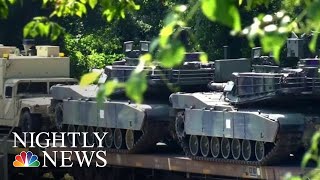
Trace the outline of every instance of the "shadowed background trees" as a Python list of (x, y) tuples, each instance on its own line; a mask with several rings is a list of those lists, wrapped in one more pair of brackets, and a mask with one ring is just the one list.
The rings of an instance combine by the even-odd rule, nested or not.
[[(98, 7), (93, 10), (89, 8), (86, 15), (81, 18), (75, 17), (57, 18), (56, 21), (65, 28), (64, 36), (60, 37), (57, 41), (52, 41), (48, 38), (36, 37), (37, 44), (53, 44), (61, 46), (61, 51), (71, 58), (71, 75), (78, 78), (83, 74), (94, 68), (101, 68), (108, 64), (123, 57), (122, 52), (122, 42), (130, 40), (151, 40), (158, 35), (160, 30), (163, 26), (163, 20), (172, 7), (177, 4), (189, 3), (185, 0), (139, 0), (135, 2), (140, 5), (141, 9), (135, 13), (131, 13), (122, 19), (108, 23), (101, 16), (102, 12), (102, 8)], [(190, 42), (194, 50), (203, 50), (207, 52), (210, 60), (218, 59), (223, 57), (223, 45), (229, 45), (229, 58), (244, 57), (250, 57), (250, 50), (246, 38), (230, 36), (230, 28), (217, 23), (213, 23), (206, 18), (199, 10), (192, 20), (190, 24), (193, 35), (192, 39), (197, 39)], [(23, 38), (23, 27), (35, 16), (48, 16), (52, 10), (47, 8), (42, 8), (42, 1), (24, 0), (18, 5), (11, 6), (8, 18), (0, 21), (0, 44), (19, 46), (21, 48), (21, 41)], [(243, 25), (246, 26), (252, 23), (252, 19), (261, 13), (270, 13), (278, 11), (281, 7), (281, 2), (274, 0), (269, 7), (259, 7), (248, 11), (243, 8), (239, 9), (243, 20)]]

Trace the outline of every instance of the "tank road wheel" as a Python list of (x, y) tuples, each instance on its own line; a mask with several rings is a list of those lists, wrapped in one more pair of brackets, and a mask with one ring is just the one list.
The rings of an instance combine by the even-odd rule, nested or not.
[(105, 145), (107, 148), (111, 148), (113, 147), (114, 137), (113, 139), (114, 135), (113, 137), (114, 134), (112, 130), (113, 129), (107, 128), (106, 128), (105, 132), (107, 132), (107, 133), (104, 139), (105, 141)]
[(215, 158), (219, 157), (220, 153), (220, 141), (218, 137), (212, 137), (211, 140), (210, 144), (211, 148), (211, 153), (214, 158)]
[(181, 139), (185, 138), (186, 133), (185, 132), (185, 121), (183, 112), (179, 112), (176, 118), (175, 123), (175, 128), (176, 134), (178, 138), (178, 139), (182, 140)]
[(126, 146), (128, 150), (130, 150), (134, 147), (135, 143), (135, 137), (134, 132), (135, 134), (134, 130), (128, 129), (126, 131), (125, 138)]
[(79, 146), (83, 146), (84, 139), (83, 134), (84, 131), (85, 133), (85, 129), (84, 126), (80, 125), (79, 125), (77, 129), (77, 132), (80, 132), (80, 134), (81, 135), (77, 136), (77, 141)]
[(58, 103), (55, 107), (55, 126), (58, 132), (62, 131), (63, 125), (63, 107), (62, 103)]
[(244, 160), (248, 161), (252, 159), (252, 149), (251, 142), (248, 140), (243, 140), (242, 143), (242, 156)]
[(230, 142), (228, 138), (222, 138), (221, 145), (221, 152), (224, 159), (227, 159), (229, 157), (231, 148), (230, 147)]
[(191, 135), (189, 141), (189, 145), (190, 153), (194, 156), (196, 156), (198, 154), (199, 150), (199, 144), (198, 137), (195, 135)]
[(95, 138), (94, 133), (93, 135), (94, 129), (94, 128), (89, 126), (88, 128), (87, 126), (87, 131), (88, 133), (86, 137), (88, 139), (86, 139), (88, 143), (88, 145), (90, 145), (94, 144)]
[(210, 142), (208, 137), (206, 136), (202, 136), (200, 140), (200, 148), (202, 156), (207, 157), (209, 155), (210, 149)]
[(258, 161), (262, 161), (264, 159), (265, 155), (265, 147), (264, 142), (260, 141), (256, 141), (255, 144), (255, 156)]
[(121, 129), (118, 129), (118, 128), (114, 130), (114, 144), (117, 150), (118, 149), (122, 149), (124, 144), (123, 135)]
[[(67, 132), (76, 132), (75, 126), (73, 125), (68, 125)], [(73, 142), (72, 136), (68, 135), (70, 136), (67, 136), (67, 141), (70, 146), (74, 143)]]
[(231, 144), (232, 150), (232, 155), (234, 159), (238, 160), (240, 158), (241, 154), (241, 144), (239, 139), (233, 139)]

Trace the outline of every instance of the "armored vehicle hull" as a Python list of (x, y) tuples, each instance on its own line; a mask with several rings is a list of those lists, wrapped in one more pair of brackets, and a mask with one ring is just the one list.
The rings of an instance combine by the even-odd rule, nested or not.
[(304, 140), (310, 141), (310, 136), (315, 129), (312, 128), (307, 130), (306, 127), (310, 127), (320, 123), (320, 115), (315, 113), (299, 111), (297, 107), (295, 110), (288, 111), (288, 108), (273, 108), (264, 104), (263, 108), (249, 106), (245, 107), (237, 106), (225, 101), (223, 93), (187, 93), (183, 94), (172, 94), (170, 98), (174, 109), (176, 110), (175, 130), (176, 137), (186, 154), (195, 159), (225, 162), (242, 163), (254, 165), (271, 164), (278, 162), (289, 157), (290, 154), (295, 152), (304, 146)]
[[(56, 107), (55, 115), (58, 122), (61, 122), (66, 129), (67, 132), (89, 132), (88, 140), (89, 144), (94, 144), (92, 132), (109, 132), (106, 136), (104, 146), (110, 151), (124, 152), (127, 153), (144, 152), (150, 150), (155, 144), (161, 140), (163, 134), (168, 130), (169, 118), (169, 106), (165, 104), (157, 104), (153, 103), (143, 104), (134, 104), (129, 101), (115, 100), (106, 101), (99, 104), (96, 100), (97, 86), (91, 86), (84, 88), (76, 85), (74, 86), (56, 86), (52, 87), (54, 101), (52, 101), (52, 106)], [(79, 143), (84, 142), (79, 135), (78, 140)], [(72, 139), (67, 140), (72, 144)]]

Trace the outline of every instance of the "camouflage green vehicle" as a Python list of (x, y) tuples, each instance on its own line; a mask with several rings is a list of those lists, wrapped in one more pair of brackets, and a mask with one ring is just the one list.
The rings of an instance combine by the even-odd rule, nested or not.
[(37, 56), (30, 49), (33, 45), (33, 41), (28, 40), (24, 40), (25, 54), (21, 53), (16, 47), (0, 46), (0, 118), (0, 126), (7, 127), (19, 127), (24, 132), (38, 131), (42, 129), (47, 130), (56, 127), (57, 123), (54, 117), (49, 115), (50, 113), (50, 87), (57, 84), (73, 84), (78, 81), (69, 77), (69, 58), (65, 57), (59, 57), (59, 47), (55, 46), (37, 46)]
[[(168, 84), (189, 92), (193, 92), (207, 89), (208, 82), (212, 81), (215, 76), (215, 68), (222, 68), (224, 60), (215, 64), (212, 62), (205, 64), (200, 63), (199, 58), (200, 53), (187, 53), (185, 63), (177, 67), (170, 69), (164, 69), (159, 66), (152, 68), (147, 75), (148, 83), (148, 90), (142, 104), (131, 103), (121, 91), (117, 92), (109, 99), (105, 101), (99, 106), (96, 100), (96, 96), (98, 89), (98, 85), (94, 85), (83, 88), (76, 86), (56, 86), (52, 87), (52, 96), (53, 94), (52, 106), (56, 106), (56, 115), (59, 120), (63, 122), (68, 132), (76, 131), (79, 132), (86, 131), (90, 134), (95, 131), (100, 132), (108, 132), (105, 145), (110, 151), (125, 152), (133, 153), (146, 151), (162, 139), (169, 131), (169, 125), (172, 120), (170, 116), (172, 108), (168, 100), (171, 91), (167, 88)], [(117, 79), (121, 82), (127, 80), (131, 73), (137, 66), (139, 54), (149, 51), (149, 42), (141, 41), (139, 50), (134, 50), (133, 46), (133, 42), (125, 42), (124, 47), (126, 58), (113, 64), (114, 65), (105, 67), (105, 76), (109, 79)], [(246, 71), (250, 70), (250, 62), (246, 59), (232, 60), (240, 66), (236, 67), (242, 71)], [(88, 142), (93, 143), (93, 137), (88, 135)], [(83, 137), (79, 137), (78, 142), (81, 143)], [(103, 77), (99, 82), (104, 82)], [(229, 74), (234, 71), (230, 69)]]
[[(233, 73), (232, 81), (225, 83), (217, 83), (213, 82), (208, 85), (216, 92), (175, 93), (170, 96), (170, 101), (175, 111), (175, 136), (181, 146), (187, 155), (194, 159), (224, 162), (239, 163), (253, 165), (271, 164), (279, 162), (284, 159), (288, 158), (290, 154), (300, 155), (296, 153), (300, 148), (304, 148), (309, 143), (312, 133), (320, 128), (319, 97), (319, 84), (320, 80), (318, 72), (320, 60), (316, 58), (309, 58), (300, 59), (298, 63), (295, 67), (282, 67), (270, 61), (270, 57), (261, 57), (260, 52), (253, 52), (253, 70), (256, 72)], [(291, 53), (287, 55), (301, 58), (301, 49), (303, 40), (297, 37), (288, 39), (287, 48)], [(260, 60), (258, 64), (254, 62)]]

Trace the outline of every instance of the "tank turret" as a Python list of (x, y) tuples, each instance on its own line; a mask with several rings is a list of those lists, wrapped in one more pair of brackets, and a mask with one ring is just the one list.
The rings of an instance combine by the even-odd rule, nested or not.
[[(154, 67), (144, 67), (149, 70), (147, 75), (148, 77), (149, 90), (155, 87), (170, 85), (174, 85), (186, 90), (187, 88), (190, 92), (190, 87), (197, 87), (200, 91), (202, 86), (202, 91), (206, 90), (207, 83), (215, 79), (215, 81), (219, 82), (223, 81), (230, 80), (232, 72), (243, 72), (251, 70), (250, 63), (248, 59), (228, 59), (212, 61), (206, 64), (201, 63), (199, 59), (202, 52), (189, 52), (185, 54), (185, 58), (184, 63), (176, 67), (168, 69), (162, 68), (159, 64)], [(125, 82), (129, 77), (131, 73), (136, 67), (139, 61), (139, 56), (149, 51), (150, 43), (147, 41), (140, 41), (138, 48), (134, 49), (133, 41), (129, 41), (124, 43), (124, 52), (126, 56), (123, 60), (116, 62), (111, 66), (106, 67), (105, 71), (109, 79), (117, 79), (122, 82)], [(235, 66), (231, 66), (231, 64), (236, 64)], [(162, 89), (156, 88), (157, 91)]]
[[(210, 62), (207, 64), (203, 64), (199, 61), (199, 57), (202, 52), (197, 52), (193, 53), (186, 53), (185, 58), (185, 63), (175, 68), (167, 69), (162, 68), (158, 65), (154, 67), (145, 67), (145, 69), (149, 69), (148, 78), (148, 82), (150, 86), (164, 86), (167, 82), (171, 84), (180, 86), (197, 85), (205, 85), (213, 79), (214, 73), (214, 63)], [(107, 66), (105, 70), (109, 80), (116, 78), (122, 82), (126, 81), (129, 77), (132, 71), (135, 69), (139, 62), (139, 56), (149, 51), (150, 43), (149, 41), (140, 41), (138, 48), (134, 48), (134, 41), (129, 41), (124, 43), (124, 53), (126, 56), (123, 60), (116, 62), (111, 66)]]

